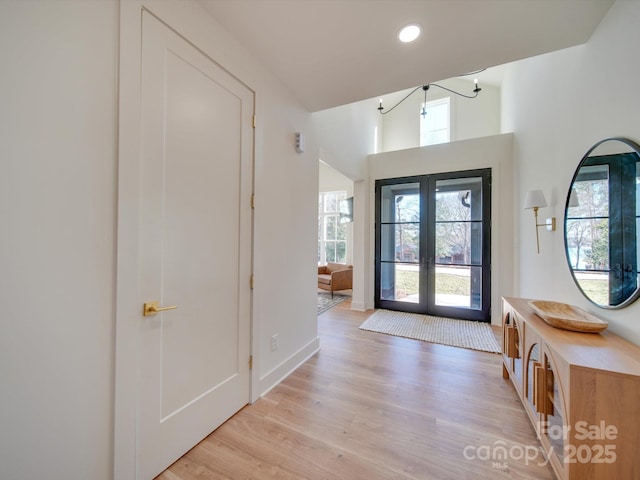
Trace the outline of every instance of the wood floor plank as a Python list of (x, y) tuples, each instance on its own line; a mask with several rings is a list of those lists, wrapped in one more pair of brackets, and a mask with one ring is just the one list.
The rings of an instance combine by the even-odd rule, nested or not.
[[(359, 326), (372, 312), (353, 312), (348, 301), (318, 316), (321, 351), (254, 404), (246, 407), (196, 446), (158, 478), (162, 480), (291, 479), (327, 480), (433, 480), (555, 479), (539, 450), (539, 442), (510, 382), (502, 378), (500, 355), (435, 344), (359, 330)], [(501, 445), (511, 454), (503, 461), (497, 461), (490, 449)], [(520, 452), (534, 453), (538, 449), (538, 458), (517, 458)]]
[[(220, 439), (235, 446), (245, 448), (248, 444), (263, 462), (287, 468), (293, 474), (292, 478), (300, 478), (300, 473), (305, 471), (305, 478), (321, 478), (329, 480), (347, 478), (357, 478), (363, 474), (372, 479), (403, 478), (381, 464), (364, 461), (361, 456), (336, 446), (336, 442), (327, 442), (307, 433), (290, 427), (281, 422), (271, 419), (265, 420), (264, 416), (256, 411), (252, 410), (243, 413), (239, 422)], [(277, 449), (271, 448), (273, 444), (279, 445)]]

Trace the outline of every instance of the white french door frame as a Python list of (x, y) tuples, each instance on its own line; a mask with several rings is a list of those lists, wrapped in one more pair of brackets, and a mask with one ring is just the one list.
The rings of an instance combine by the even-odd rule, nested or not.
[[(140, 203), (141, 83), (141, 61), (142, 17), (143, 11), (149, 12), (214, 61), (215, 56), (203, 41), (194, 41), (189, 38), (190, 30), (201, 21), (202, 12), (195, 6), (185, 4), (178, 7), (175, 3), (152, 0), (127, 0), (120, 2), (118, 165), (117, 251), (116, 278), (115, 318), (114, 439), (114, 478), (121, 480), (136, 479), (137, 402), (138, 336), (140, 326), (141, 306), (139, 302), (138, 259), (138, 215)], [(250, 402), (255, 401), (259, 395), (259, 366), (254, 362), (250, 383)], [(253, 308), (251, 314), (251, 342), (250, 349), (253, 359), (258, 359), (258, 337)], [(200, 39), (207, 33), (203, 27), (194, 35)], [(255, 134), (254, 130), (253, 167), (255, 171)], [(239, 78), (254, 94), (254, 111), (256, 92)]]

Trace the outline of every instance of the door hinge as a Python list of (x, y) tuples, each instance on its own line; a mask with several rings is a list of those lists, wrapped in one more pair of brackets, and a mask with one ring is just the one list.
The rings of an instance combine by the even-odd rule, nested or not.
[(256, 128), (256, 116), (254, 113), (253, 118), (253, 128)]
[(254, 209), (255, 209), (255, 194), (252, 194), (251, 197), (251, 208)]
[(250, 371), (253, 367), (253, 357), (252, 354), (249, 358), (248, 363)]
[(254, 277), (255, 276), (251, 275), (249, 281), (250, 289), (253, 289), (254, 287)]

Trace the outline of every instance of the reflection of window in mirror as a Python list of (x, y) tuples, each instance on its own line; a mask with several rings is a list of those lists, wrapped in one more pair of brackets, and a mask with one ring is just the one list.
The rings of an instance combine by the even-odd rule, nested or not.
[(596, 166), (585, 166), (580, 169), (573, 186), (573, 196), (576, 206), (570, 206), (567, 219), (566, 228), (569, 260), (573, 270), (585, 270), (604, 273), (609, 271), (609, 255), (608, 242), (609, 220), (609, 165), (598, 165)]
[[(622, 304), (637, 294), (639, 284), (637, 263), (638, 253), (637, 233), (640, 229), (639, 216), (640, 196), (636, 187), (640, 179), (638, 166), (640, 159), (637, 153), (626, 148), (620, 153), (611, 153), (600, 147), (597, 151), (593, 151), (584, 159), (576, 173), (568, 196), (565, 220), (565, 241), (567, 258), (575, 280), (582, 291), (591, 301), (601, 306), (615, 307)], [(616, 142), (625, 147), (624, 143)]]

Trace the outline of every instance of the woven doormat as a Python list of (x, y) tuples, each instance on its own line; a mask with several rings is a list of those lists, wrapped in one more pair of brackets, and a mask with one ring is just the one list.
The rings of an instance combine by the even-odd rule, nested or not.
[(496, 353), (500, 353), (501, 351), (489, 323), (453, 319), (380, 309), (373, 314), (358, 328), (364, 330), (458, 347)]

